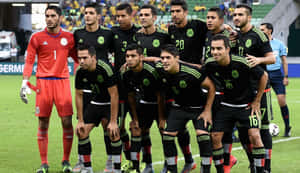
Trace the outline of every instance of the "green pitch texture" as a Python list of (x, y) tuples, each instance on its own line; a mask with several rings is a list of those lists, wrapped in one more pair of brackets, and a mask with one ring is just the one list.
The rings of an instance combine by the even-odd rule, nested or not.
[[(34, 172), (40, 165), (40, 161), (36, 137), (38, 121), (34, 115), (35, 109), (35, 93), (29, 96), (29, 104), (24, 104), (19, 97), (19, 91), (21, 84), (22, 76), (0, 76), (1, 85), (0, 96), (0, 173), (27, 173)], [(285, 141), (273, 144), (272, 163), (272, 173), (300, 173), (300, 138), (292, 138), (295, 137), (300, 137), (300, 117), (298, 113), (300, 113), (300, 79), (295, 78), (291, 78), (289, 86), (287, 88), (287, 101), (290, 111), (290, 119), (292, 127), (292, 136), (290, 141)], [(52, 116), (50, 121), (49, 134), (48, 157), (51, 173), (61, 172), (62, 146), (62, 130), (60, 120), (55, 109), (53, 109)], [(93, 149), (92, 156), (92, 163), (95, 173), (104, 169), (106, 158), (102, 127), (94, 128), (90, 137)], [(156, 162), (163, 161), (163, 154), (161, 140), (155, 124), (151, 130), (153, 159), (155, 171), (157, 173), (161, 170), (163, 165)], [(243, 150), (238, 149), (234, 149), (233, 153), (238, 158), (238, 164), (232, 168), (232, 173), (248, 172), (248, 160)], [(272, 138), (275, 141), (288, 138), (282, 137), (284, 130), (284, 126), (278, 104), (275, 96), (273, 92), (272, 101), (275, 119), (272, 121), (280, 126), (280, 136)], [(195, 155), (199, 153), (194, 130), (190, 122), (189, 127), (191, 136), (192, 152)], [(72, 166), (76, 164), (77, 160), (77, 138), (75, 135), (73, 145), (70, 162)], [(194, 157), (197, 164), (197, 168), (194, 172), (199, 172), (200, 161), (199, 157)], [(177, 162), (180, 171), (185, 161), (181, 160)], [(73, 96), (75, 92), (74, 87), (74, 77), (71, 77)], [(73, 125), (75, 128), (77, 121), (75, 116), (73, 116)], [(178, 148), (179, 158), (183, 158), (179, 148)], [(234, 144), (234, 148), (240, 147), (240, 144)], [(212, 166), (212, 173), (216, 172), (214, 166)], [(76, 115), (75, 104), (74, 105), (74, 115)], [(34, 78), (29, 81), (35, 83)], [(129, 123), (129, 118), (126, 119)]]

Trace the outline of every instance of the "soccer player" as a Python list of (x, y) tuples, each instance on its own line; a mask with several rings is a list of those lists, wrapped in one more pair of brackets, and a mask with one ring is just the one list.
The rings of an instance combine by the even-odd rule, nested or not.
[[(114, 35), (114, 68), (116, 73), (119, 73), (120, 68), (125, 62), (125, 54), (126, 48), (129, 44), (134, 43), (134, 35), (140, 28), (140, 27), (132, 23), (132, 13), (133, 11), (131, 5), (128, 3), (122, 3), (116, 7), (116, 18), (118, 25), (111, 28)], [(127, 160), (130, 160), (130, 145), (128, 133), (126, 132), (125, 125), (125, 121), (126, 115), (128, 111), (127, 94), (121, 79), (119, 79), (118, 84), (119, 94), (120, 106), (119, 110), (120, 126), (121, 139), (123, 144), (123, 149)]]
[[(122, 72), (122, 78), (128, 91), (128, 100), (130, 108), (131, 108), (132, 120), (130, 124), (131, 134), (132, 132), (131, 143), (131, 160), (133, 164), (133, 168), (136, 172), (140, 172), (139, 167), (139, 154), (141, 147), (142, 137), (146, 136), (150, 139), (149, 133), (154, 120), (156, 120), (159, 129), (164, 129), (165, 122), (164, 113), (164, 100), (160, 91), (161, 87), (160, 81), (161, 81), (155, 68), (155, 64), (150, 62), (143, 62), (143, 48), (136, 44), (130, 44), (126, 50), (126, 62), (128, 69)], [(153, 165), (148, 165), (143, 171), (143, 173), (153, 173), (155, 169), (148, 167)], [(136, 95), (140, 95), (140, 100), (136, 100)]]
[[(220, 109), (218, 111), (213, 119), (212, 137), (213, 145), (213, 157), (217, 171), (217, 173), (223, 173), (223, 148), (221, 140), (224, 132), (232, 131), (233, 126), (237, 122), (247, 128), (251, 144), (253, 145), (253, 157), (257, 173), (264, 173), (264, 157), (265, 155), (264, 146), (261, 139), (259, 131), (260, 121), (260, 103), (267, 81), (267, 74), (260, 66), (255, 66), (251, 68), (250, 63), (247, 62), (245, 58), (240, 57), (229, 54), (230, 50), (229, 39), (223, 35), (217, 35), (212, 38), (211, 45), (211, 52), (214, 58), (208, 58), (205, 63), (205, 70), (215, 83), (218, 83), (222, 86), (224, 94)], [(257, 94), (254, 94), (251, 81), (252, 77), (258, 80), (257, 87)]]
[[(172, 95), (175, 101), (170, 108), (167, 118), (167, 125), (163, 133), (163, 148), (168, 171), (173, 173), (177, 173), (177, 151), (174, 139), (179, 131), (185, 129), (186, 125), (189, 120), (192, 120), (196, 131), (198, 146), (199, 144), (200, 155), (202, 159), (201, 164), (201, 172), (206, 173), (210, 173), (210, 162), (212, 154), (210, 138), (208, 132), (208, 127), (211, 122), (211, 109), (215, 94), (215, 87), (211, 80), (200, 70), (195, 67), (179, 62), (179, 52), (175, 45), (168, 44), (162, 47), (161, 58), (162, 63), (158, 63), (156, 66), (162, 79), (163, 84), (168, 88), (171, 88)], [(201, 87), (208, 89), (207, 99), (201, 91)]]
[(73, 138), (72, 113), (73, 115), (72, 103), (72, 99), (70, 87), (69, 74), (67, 63), (67, 59), (70, 55), (77, 62), (76, 50), (74, 46), (74, 39), (72, 34), (61, 29), (60, 25), (62, 18), (62, 13), (60, 8), (55, 6), (48, 6), (45, 11), (45, 19), (47, 26), (44, 30), (33, 34), (31, 38), (27, 49), (27, 53), (23, 75), (23, 80), (20, 95), (22, 100), (26, 103), (28, 102), (26, 95), (29, 89), (27, 83), (31, 75), (36, 56), (37, 54), (37, 70), (36, 74), (37, 80), (37, 87), (35, 115), (38, 117), (38, 129), (37, 138), (42, 165), (37, 171), (37, 173), (43, 173), (48, 172), (48, 161), (47, 157), (48, 153), (48, 130), (50, 117), (53, 105), (53, 103), (56, 105), (57, 111), (61, 119), (63, 130), (63, 144), (64, 154), (62, 160), (63, 172), (71, 172), (72, 170), (69, 163), (69, 159)]
[[(266, 64), (271, 64), (275, 63), (275, 57), (273, 53), (268, 39), (266, 35), (262, 31), (255, 27), (251, 24), (252, 12), (252, 8), (244, 4), (240, 4), (236, 6), (233, 16), (234, 25), (239, 29), (236, 48), (233, 53), (246, 58), (250, 65), (253, 66), (260, 65), (266, 71)], [(269, 124), (271, 113), (271, 91), (269, 82), (268, 82), (263, 96), (261, 100), (261, 114), (262, 126), (260, 131), (261, 135), (266, 151), (266, 157), (265, 163), (266, 171), (270, 171), (272, 144), (272, 138), (269, 132)], [(244, 142), (247, 141), (242, 139), (248, 139), (247, 134), (247, 130), (242, 130), (243, 127), (239, 127), (240, 129), (240, 139), (243, 144), (243, 146), (246, 150), (250, 159), (250, 166), (253, 173), (253, 159), (251, 159), (251, 146), (246, 144), (250, 142)], [(254, 80), (254, 84), (256, 83)]]
[[(224, 11), (217, 7), (213, 7), (208, 10), (208, 12), (206, 18), (206, 24), (209, 31), (207, 32), (205, 42), (205, 50), (204, 61), (208, 58), (212, 57), (211, 52), (211, 41), (213, 36), (217, 34), (222, 34), (229, 38), (231, 33), (229, 32), (231, 31), (226, 30), (223, 24), (224, 24)], [(236, 164), (237, 160), (234, 156), (230, 155), (232, 147), (232, 134), (233, 133), (229, 132), (223, 135), (223, 139), (222, 140), (224, 148), (224, 173), (230, 173), (230, 170), (233, 165)], [(221, 102), (222, 98), (221, 86), (220, 86), (216, 84), (216, 94), (212, 112), (214, 117), (216, 112), (219, 108), (220, 100)]]
[[(155, 7), (151, 5), (144, 5), (140, 8), (139, 15), (139, 19), (142, 27), (135, 35), (135, 37), (137, 44), (144, 48), (143, 52), (144, 58), (149, 60), (153, 59), (149, 57), (156, 57), (156, 58), (160, 56), (161, 49), (160, 49), (163, 44), (169, 43), (169, 39), (168, 34), (162, 31), (155, 27), (154, 23), (157, 17), (157, 11)], [(144, 133), (142, 137), (142, 144), (143, 158), (142, 162), (146, 162), (146, 166), (143, 172), (150, 172), (153, 170), (152, 163), (152, 158), (151, 147), (152, 145), (149, 133)]]
[[(75, 80), (76, 96), (75, 94), (78, 122), (76, 128), (76, 132), (79, 138), (78, 153), (82, 156), (84, 167), (79, 171), (82, 173), (92, 173), (91, 154), (91, 145), (89, 135), (93, 128), (98, 126), (101, 121), (103, 126), (108, 132), (111, 139), (111, 148), (112, 154), (113, 172), (121, 173), (121, 156), (122, 144), (120, 140), (119, 130), (117, 122), (118, 106), (118, 98), (117, 79), (111, 66), (103, 60), (96, 58), (96, 51), (94, 47), (87, 44), (83, 44), (78, 46), (78, 56), (80, 67), (76, 74)], [(85, 83), (89, 83), (94, 94), (92, 101), (88, 104), (86, 109), (83, 112), (83, 91), (86, 85)], [(104, 124), (102, 119), (105, 119)]]
[[(88, 4), (85, 6), (84, 13), (85, 27), (77, 30), (74, 33), (74, 38), (77, 46), (81, 44), (86, 44), (86, 42), (95, 47), (96, 51), (96, 55), (97, 60), (101, 59), (107, 62), (109, 61), (108, 56), (109, 52), (113, 51), (113, 34), (110, 29), (104, 27), (99, 25), (99, 22), (101, 18), (101, 7), (96, 4)], [(111, 143), (106, 129), (104, 129), (104, 135), (107, 153), (108, 157), (105, 169), (105, 172), (112, 172), (112, 156), (110, 144)], [(86, 107), (90, 102), (93, 97), (93, 94), (91, 90), (90, 86), (87, 82), (85, 88), (83, 91), (83, 96), (84, 104), (83, 109), (85, 110)], [(81, 156), (79, 154), (78, 159), (78, 163), (73, 167), (73, 172), (79, 172), (83, 165), (83, 161)]]
[(172, 0), (170, 4), (171, 8), (170, 10), (173, 24), (168, 27), (168, 31), (172, 44), (176, 45), (180, 53), (180, 59), (187, 62), (197, 64), (201, 64), (202, 55), (203, 53), (203, 49), (205, 42), (206, 34), (208, 30), (204, 21), (192, 19), (194, 20), (187, 20), (188, 11), (188, 7), (185, 0)]
[[(285, 45), (280, 41), (272, 37), (273, 29), (273, 25), (269, 23), (265, 23), (261, 24), (260, 29), (268, 36), (273, 51), (276, 56), (276, 60), (275, 64), (273, 64), (267, 65), (267, 69), (269, 76), (270, 81), (273, 88), (277, 96), (277, 98), (281, 111), (282, 117), (284, 121), (285, 125), (285, 131), (284, 136), (286, 137), (290, 137), (291, 135), (291, 127), (289, 121), (289, 111), (288, 107), (286, 103), (286, 91), (285, 86), (287, 86), (289, 81), (288, 80), (288, 66), (286, 58), (287, 54), (287, 49)], [(283, 68), (284, 75), (282, 74), (281, 69), (281, 64)]]
[(167, 33), (157, 28), (156, 27), (154, 23), (156, 21), (157, 17), (157, 10), (154, 6), (150, 5), (144, 5), (140, 8), (139, 13), (139, 20), (141, 24), (142, 27), (135, 35), (136, 42), (144, 48), (144, 49), (143, 53), (145, 58), (150, 57), (159, 57), (161, 52), (160, 47), (165, 44), (169, 43), (169, 37)]

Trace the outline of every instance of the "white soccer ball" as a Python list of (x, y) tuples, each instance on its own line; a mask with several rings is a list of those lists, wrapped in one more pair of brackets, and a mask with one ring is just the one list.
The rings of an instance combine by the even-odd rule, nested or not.
[(269, 131), (272, 137), (273, 136), (278, 136), (280, 131), (280, 129), (278, 125), (274, 123), (270, 123), (269, 126)]

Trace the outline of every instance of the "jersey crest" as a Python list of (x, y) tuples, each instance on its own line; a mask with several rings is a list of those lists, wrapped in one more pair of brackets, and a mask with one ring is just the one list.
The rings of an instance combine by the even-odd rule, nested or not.
[(160, 41), (158, 39), (154, 39), (152, 43), (153, 47), (159, 47), (160, 45)]
[(98, 43), (102, 45), (103, 43), (104, 45), (105, 40), (104, 42), (104, 37), (103, 36), (99, 36), (97, 40)]
[(194, 32), (192, 28), (189, 28), (186, 33), (187, 35), (187, 37), (193, 37), (194, 36)]
[(233, 70), (232, 73), (232, 77), (236, 79), (237, 78), (239, 77), (239, 74), (237, 70)]
[(104, 80), (102, 75), (98, 75), (97, 77), (97, 81), (100, 83), (102, 83)]
[(145, 78), (143, 81), (144, 86), (149, 86), (150, 84), (150, 83), (149, 79)]
[(62, 46), (66, 46), (68, 43), (67, 39), (63, 37), (63, 39), (62, 37), (60, 43)]
[(185, 80), (180, 80), (179, 84), (180, 88), (186, 88), (187, 86), (187, 84)]

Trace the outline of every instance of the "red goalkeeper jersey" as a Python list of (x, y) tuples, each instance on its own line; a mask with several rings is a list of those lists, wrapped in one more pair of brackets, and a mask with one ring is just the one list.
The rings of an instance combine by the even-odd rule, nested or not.
[(35, 33), (31, 37), (30, 41), (27, 48), (27, 52), (24, 69), (23, 76), (27, 76), (30, 77), (32, 73), (33, 66), (35, 61), (35, 57), (37, 56), (37, 66), (36, 77), (52, 77), (65, 78), (69, 77), (69, 72), (67, 64), (67, 59), (70, 55), (77, 63), (77, 53), (76, 49), (74, 45), (75, 45), (73, 34), (67, 31), (60, 29), (59, 33), (55, 34), (52, 34), (47, 31), (46, 27), (45, 30)]

